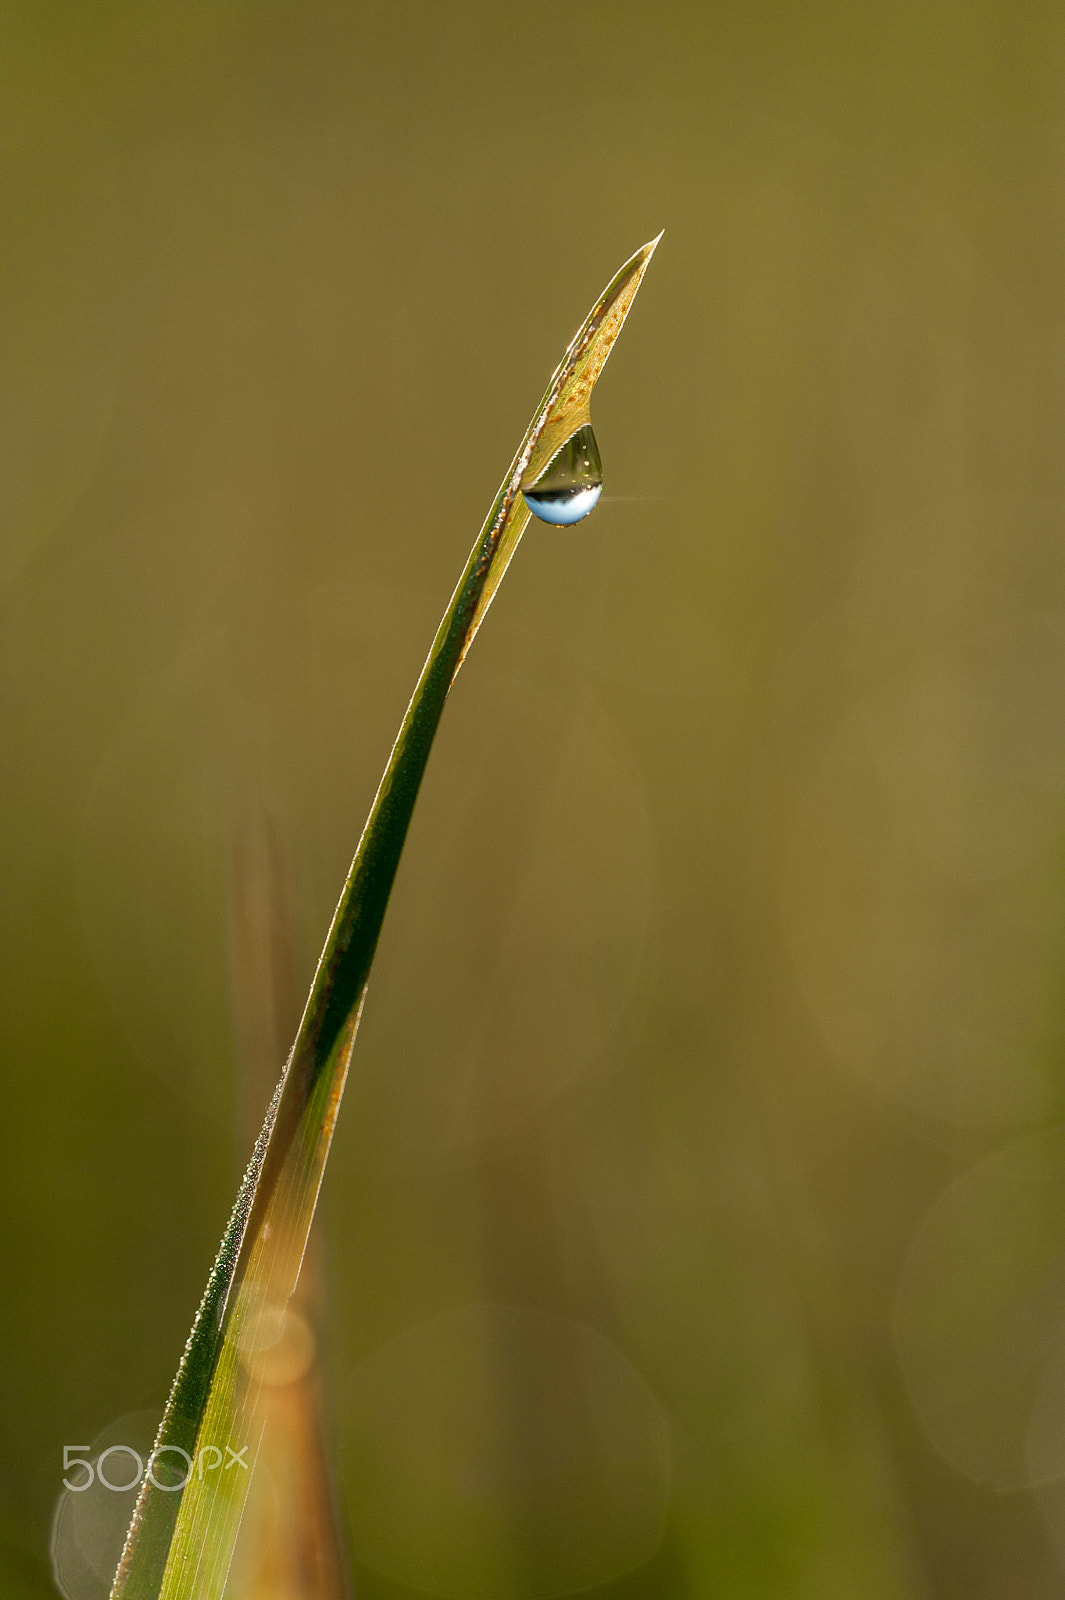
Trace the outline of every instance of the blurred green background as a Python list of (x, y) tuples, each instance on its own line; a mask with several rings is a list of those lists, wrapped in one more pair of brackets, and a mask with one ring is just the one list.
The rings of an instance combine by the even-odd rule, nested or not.
[[(0, 13), (0, 805), (0, 1039), (4, 1076), (0, 1591), (19, 1600), (51, 1594), (47, 1548), (63, 1448), (164, 1400), (266, 1096), (405, 701), (473, 537), (563, 346), (612, 272), (661, 227), (667, 232), (595, 401), (607, 487), (595, 517), (570, 533), (532, 525), (445, 714), (383, 939), (326, 1186), (330, 1411), (359, 1595), (394, 1600), (420, 1589), (492, 1600), (589, 1588), (605, 1600), (1059, 1597), (1065, 1583), (1065, 747), (1065, 14), (1035, 1), (499, 5), (453, 0), (14, 4)], [(468, 1441), (508, 1437), (513, 1479), (485, 1481)], [(247, 934), (247, 905), (259, 911), (294, 953), (273, 962)]]

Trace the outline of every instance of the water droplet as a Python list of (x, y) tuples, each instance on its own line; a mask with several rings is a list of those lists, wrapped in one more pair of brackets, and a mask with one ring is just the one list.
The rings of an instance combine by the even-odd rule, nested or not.
[(590, 423), (584, 423), (559, 449), (534, 481), (522, 484), (522, 493), (531, 511), (540, 519), (551, 524), (563, 526), (572, 525), (589, 514), (598, 502), (602, 489), (602, 466), (598, 446)]

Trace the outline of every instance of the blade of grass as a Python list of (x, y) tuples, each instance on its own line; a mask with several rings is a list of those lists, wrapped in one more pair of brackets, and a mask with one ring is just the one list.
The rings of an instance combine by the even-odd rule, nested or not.
[[(244, 1352), (244, 1379), (261, 1440), (237, 1538), (226, 1593), (230, 1600), (351, 1600), (344, 1526), (338, 1513), (324, 1417), (321, 1348), (326, 1303), (325, 1260), (318, 1218), (312, 1226), (296, 1290), (275, 1330), (279, 1336), (264, 1350)], [(299, 1017), (296, 945), (283, 842), (269, 813), (253, 799), (234, 832), (230, 861), (229, 965), (244, 1127), (253, 1138), (263, 1106)]]
[(284, 1335), (286, 1309), (299, 1275), (378, 938), (426, 762), (448, 692), (529, 519), (519, 486), (587, 416), (590, 394), (623, 324), (658, 240), (636, 252), (607, 286), (565, 353), (488, 514), (441, 624), (401, 725), (328, 934), (291, 1055), (267, 1113), (182, 1358), (111, 1591), (111, 1600), (221, 1600), (264, 1421), (255, 1401), (254, 1356)]

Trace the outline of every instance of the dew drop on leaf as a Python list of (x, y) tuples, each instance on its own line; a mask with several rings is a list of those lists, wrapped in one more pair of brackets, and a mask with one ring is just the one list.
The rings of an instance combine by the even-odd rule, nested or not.
[(561, 526), (571, 525), (587, 516), (596, 506), (602, 490), (602, 466), (598, 446), (590, 423), (586, 423), (570, 436), (533, 481), (522, 484), (522, 492), (529, 509), (542, 521)]

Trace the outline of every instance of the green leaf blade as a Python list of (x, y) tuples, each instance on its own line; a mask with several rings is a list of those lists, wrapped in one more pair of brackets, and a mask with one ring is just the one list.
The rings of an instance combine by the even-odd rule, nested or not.
[[(331, 925), (289, 1061), (267, 1113), (179, 1367), (156, 1443), (156, 1481), (146, 1475), (111, 1592), (111, 1600), (223, 1600), (251, 1471), (235, 1466), (202, 1472), (203, 1451), (256, 1456), (263, 1408), (243, 1354), (257, 1348), (284, 1316), (299, 1275), (343, 1091), (374, 954), (415, 803), (447, 696), (530, 518), (520, 485), (587, 416), (591, 393), (619, 333), (657, 243), (657, 238), (631, 256), (600, 296), (558, 366), (484, 523), (440, 626), (401, 725)], [(163, 1486), (172, 1446), (195, 1463), (179, 1491)]]

